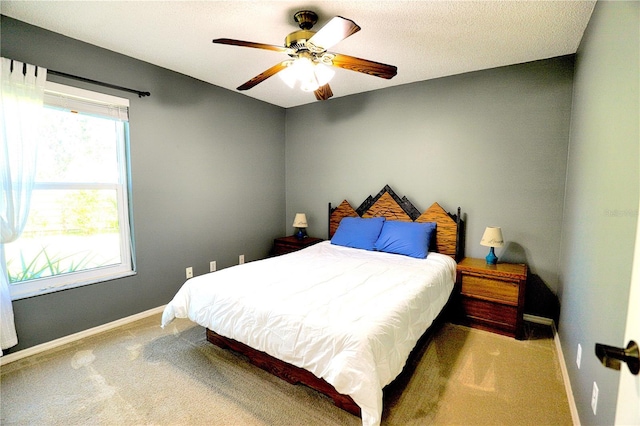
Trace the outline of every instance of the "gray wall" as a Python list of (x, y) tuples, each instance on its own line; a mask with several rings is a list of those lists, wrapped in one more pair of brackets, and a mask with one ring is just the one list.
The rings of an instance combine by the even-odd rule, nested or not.
[[(625, 347), (624, 334), (636, 228), (638, 215), (640, 143), (639, 120), (640, 2), (604, 2), (598, 1), (577, 55), (563, 231), (561, 274), (559, 290), (562, 307), (559, 334), (581, 422), (585, 425), (614, 424), (618, 388), (619, 372), (602, 367), (594, 355), (594, 344), (598, 342)], [(593, 414), (590, 404), (593, 381), (598, 383), (599, 393), (597, 416)], [(583, 347), (581, 369), (576, 368), (577, 344)]]
[(416, 83), (289, 109), (286, 118), (286, 184), (287, 220), (289, 225), (297, 211), (306, 212), (310, 221), (309, 234), (326, 238), (327, 202), (336, 205), (346, 198), (355, 209), (369, 194), (374, 195), (387, 183), (401, 196), (406, 195), (422, 212), (435, 200), (452, 213), (459, 205), (467, 216), (466, 256), (485, 257), (489, 249), (478, 244), (486, 226), (502, 226), (506, 245), (495, 252), (504, 261), (527, 262), (534, 276), (528, 287), (526, 312), (551, 318), (557, 318), (558, 266), (572, 90), (573, 56), (569, 56)]
[(245, 254), (247, 261), (263, 257), (268, 253), (273, 239), (284, 234), (284, 110), (167, 70), (13, 20), (3, 16), (1, 24), (2, 56), (93, 79), (152, 92), (150, 97), (141, 99), (137, 96), (50, 76), (49, 80), (131, 98), (130, 126), (133, 204), (138, 275), (131, 277), (16, 301), (14, 307), (19, 343), (12, 352), (168, 303), (184, 280), (186, 266), (192, 266), (196, 275), (207, 272), (210, 260), (216, 260), (219, 268), (237, 264), (239, 254)]
[[(2, 17), (2, 55), (51, 68), (153, 92), (149, 99), (130, 98), (134, 204), (138, 276), (14, 302), (20, 349), (164, 304), (183, 282), (184, 266), (194, 266), (197, 275), (205, 272), (210, 259), (224, 267), (235, 263), (242, 252), (249, 260), (265, 256), (273, 237), (292, 232), (291, 222), (297, 210), (308, 213), (310, 235), (326, 236), (326, 205), (347, 199), (355, 205), (387, 183), (423, 210), (435, 200), (452, 212), (459, 205), (467, 215), (467, 256), (483, 257), (487, 250), (477, 244), (486, 225), (502, 225), (508, 245), (496, 253), (504, 260), (527, 262), (535, 276), (527, 292), (527, 312), (552, 317), (557, 314), (554, 293), (562, 300), (560, 335), (582, 424), (612, 424), (619, 375), (600, 366), (592, 355), (595, 341), (622, 344), (638, 198), (638, 3), (598, 3), (578, 55), (573, 98), (573, 57), (559, 58), (412, 84), (285, 110), (110, 52)], [(589, 399), (594, 379), (600, 386), (598, 417), (591, 415)], [(580, 342), (584, 352), (582, 370), (575, 367), (575, 349)]]

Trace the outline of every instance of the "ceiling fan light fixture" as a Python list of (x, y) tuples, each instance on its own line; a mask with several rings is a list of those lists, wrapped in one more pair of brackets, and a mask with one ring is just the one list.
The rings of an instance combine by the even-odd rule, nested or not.
[(300, 82), (300, 89), (305, 92), (313, 92), (319, 88), (320, 87), (317, 82), (313, 79), (308, 79), (308, 80)]
[(294, 88), (298, 82), (301, 90), (307, 92), (313, 92), (330, 81), (336, 72), (323, 64), (315, 64), (308, 58), (301, 57), (294, 60), (288, 63), (287, 67), (278, 73), (281, 78), (290, 88)]
[(287, 65), (287, 67), (280, 71), (278, 74), (282, 81), (288, 86), (292, 89), (294, 88), (297, 81), (293, 65), (293, 61), (290, 61)]
[(329, 83), (335, 74), (335, 71), (327, 65), (318, 62), (314, 68), (314, 72), (319, 85), (319, 86), (323, 86)]

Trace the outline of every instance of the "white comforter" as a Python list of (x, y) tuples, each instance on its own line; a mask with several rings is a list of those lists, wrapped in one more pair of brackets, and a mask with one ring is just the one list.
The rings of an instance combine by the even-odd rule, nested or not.
[(334, 386), (338, 392), (349, 395), (361, 408), (363, 426), (380, 424), (382, 411), (382, 388), (391, 382), (402, 370), (410, 352), (448, 300), (454, 284), (456, 264), (449, 256), (432, 253), (425, 259), (340, 247), (327, 241), (294, 253), (236, 266), (189, 279), (165, 308), (162, 319), (163, 328), (176, 317), (189, 319), (222, 335), (234, 339), (296, 366), (306, 369)]

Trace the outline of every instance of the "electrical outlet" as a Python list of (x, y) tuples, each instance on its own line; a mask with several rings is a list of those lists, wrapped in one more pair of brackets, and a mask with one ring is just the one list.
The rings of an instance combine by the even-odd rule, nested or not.
[(578, 343), (577, 352), (577, 354), (576, 363), (579, 370), (581, 366), (581, 364), (582, 348), (580, 343), (579, 345)]
[(245, 258), (244, 254), (240, 255), (239, 256), (239, 264), (244, 264), (245, 260)]
[(191, 267), (187, 267), (186, 270), (186, 278), (188, 279), (193, 277), (193, 268)]
[(216, 270), (216, 261), (211, 261), (210, 264), (210, 272), (215, 272)]
[(597, 409), (597, 405), (599, 389), (595, 381), (594, 380), (592, 394), (591, 405), (594, 415), (596, 415)]

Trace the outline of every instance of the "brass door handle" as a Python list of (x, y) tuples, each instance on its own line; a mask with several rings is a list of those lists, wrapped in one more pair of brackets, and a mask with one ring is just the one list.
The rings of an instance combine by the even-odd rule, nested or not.
[(626, 349), (619, 348), (596, 343), (595, 348), (595, 353), (604, 366), (610, 368), (617, 370), (620, 370), (621, 362), (626, 362), (632, 374), (638, 375), (640, 370), (640, 353), (638, 345), (635, 341), (631, 340), (628, 344)]

